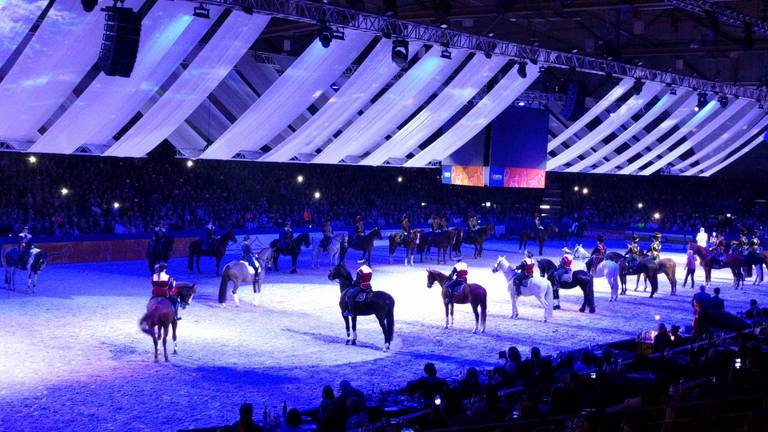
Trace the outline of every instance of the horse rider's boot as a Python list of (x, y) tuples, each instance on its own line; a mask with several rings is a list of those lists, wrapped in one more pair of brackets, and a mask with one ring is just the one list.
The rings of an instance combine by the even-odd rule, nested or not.
[(518, 297), (522, 295), (522, 284), (520, 283), (515, 285), (516, 294)]

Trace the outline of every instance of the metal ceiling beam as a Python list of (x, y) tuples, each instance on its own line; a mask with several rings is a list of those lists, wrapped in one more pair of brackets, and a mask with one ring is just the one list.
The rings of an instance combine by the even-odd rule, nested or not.
[(753, 33), (768, 34), (768, 22), (743, 14), (737, 11), (720, 5), (712, 1), (700, 0), (666, 0), (670, 5), (695, 13), (703, 15), (711, 14), (717, 17), (721, 23), (725, 23), (737, 26), (741, 26), (747, 23), (751, 23)]
[(564, 68), (572, 68), (586, 72), (609, 73), (619, 77), (631, 77), (649, 81), (665, 83), (669, 85), (713, 92), (761, 101), (765, 98), (765, 94), (759, 90), (731, 84), (720, 83), (616, 62), (483, 37), (467, 33), (362, 12), (303, 0), (183, 0), (191, 2), (234, 8), (240, 8), (262, 14), (293, 20), (314, 23), (322, 21), (333, 25), (377, 33), (387, 31), (406, 39), (417, 40), (436, 45), (446, 44), (450, 47), (491, 53), (542, 65)]

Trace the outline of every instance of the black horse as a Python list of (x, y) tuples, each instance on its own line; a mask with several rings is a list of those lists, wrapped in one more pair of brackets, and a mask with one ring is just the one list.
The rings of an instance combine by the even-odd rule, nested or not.
[(199, 264), (201, 256), (207, 256), (214, 257), (216, 261), (216, 276), (220, 276), (220, 270), (221, 262), (226, 252), (229, 243), (235, 242), (235, 235), (233, 230), (229, 230), (221, 236), (212, 240), (208, 249), (202, 249), (202, 242), (200, 239), (192, 241), (189, 245), (188, 270), (193, 271), (193, 264), (195, 265), (199, 274), (200, 270)]
[(10, 291), (16, 291), (16, 271), (26, 269), (27, 273), (27, 291), (31, 293), (35, 293), (38, 273), (43, 270), (47, 263), (47, 256), (45, 252), (37, 248), (33, 248), (29, 261), (29, 265), (22, 265), (22, 255), (18, 246), (8, 250), (3, 257), (3, 264), (5, 271), (5, 281)]
[[(348, 242), (348, 246), (349, 248), (362, 251), (362, 255), (358, 262), (361, 263), (365, 263), (369, 266), (371, 266), (371, 253), (374, 246), (374, 241), (383, 239), (379, 226), (365, 234), (353, 237)], [(341, 260), (343, 263), (343, 258)]]
[(290, 256), (292, 260), (292, 268), (290, 273), (296, 273), (297, 260), (302, 246), (307, 248), (311, 246), (310, 238), (309, 234), (305, 232), (296, 236), (291, 243), (285, 247), (281, 247), (279, 239), (276, 239), (270, 242), (270, 246), (274, 251), (274, 257), (273, 262), (275, 271), (279, 271), (278, 266), (279, 258), (281, 254)]
[(462, 256), (461, 247), (462, 244), (469, 244), (474, 246), (474, 253), (473, 255), (475, 259), (482, 257), (483, 247), (485, 241), (496, 233), (494, 224), (490, 223), (484, 226), (480, 226), (475, 230), (465, 230), (461, 228), (453, 228), (454, 233), (454, 240), (452, 250), (452, 252), (458, 256)]
[(344, 314), (348, 307), (346, 299), (346, 292), (351, 286), (353, 282), (352, 276), (342, 261), (332, 269), (327, 276), (330, 281), (338, 280), (341, 293), (339, 305), (345, 323), (347, 338), (346, 345), (356, 345), (357, 336), (356, 331), (357, 316), (375, 315), (381, 327), (385, 341), (383, 350), (388, 351), (393, 338), (395, 322), (394, 317), (394, 310), (395, 302), (393, 297), (384, 291), (374, 291), (365, 297), (365, 300), (359, 303), (355, 308), (357, 315), (352, 316), (352, 332), (350, 335), (350, 326), (349, 317)]
[(534, 239), (537, 241), (539, 248), (539, 256), (543, 255), (543, 248), (549, 236), (558, 232), (558, 228), (553, 224), (548, 224), (542, 229), (535, 228), (537, 229), (531, 230), (525, 229), (520, 232), (519, 243), (519, 253), (528, 250), (528, 244), (529, 240)]
[[(584, 299), (579, 311), (583, 312), (588, 308), (590, 313), (595, 313), (594, 290), (593, 276), (584, 270), (572, 271), (572, 278), (571, 282), (559, 282), (559, 288), (554, 289), (553, 296), (556, 303), (555, 309), (559, 309), (559, 289), (570, 289), (578, 287), (583, 291)], [(544, 258), (537, 261), (537, 264), (542, 277), (546, 277), (555, 288), (554, 273), (557, 267), (551, 260)]]
[(167, 262), (169, 261), (174, 244), (174, 238), (171, 236), (166, 236), (159, 240), (159, 241), (153, 238), (148, 242), (147, 249), (147, 257), (149, 264), (150, 273), (154, 273), (154, 268), (157, 263), (162, 262)]

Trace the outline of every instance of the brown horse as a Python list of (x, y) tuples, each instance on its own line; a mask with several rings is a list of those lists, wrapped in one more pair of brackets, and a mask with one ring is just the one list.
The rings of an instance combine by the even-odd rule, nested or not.
[[(478, 331), (485, 332), (486, 326), (487, 304), (487, 290), (479, 284), (469, 283), (464, 284), (461, 293), (453, 297), (452, 301), (447, 301), (449, 297), (448, 289), (445, 286), (450, 280), (448, 276), (437, 270), (433, 269), (427, 269), (427, 287), (431, 289), (436, 281), (442, 288), (441, 295), (445, 308), (445, 328), (452, 327), (454, 322), (454, 303), (459, 304), (470, 304), (472, 308), (475, 318), (475, 326), (473, 332), (475, 335)], [(450, 307), (450, 326), (449, 323), (449, 305)], [(481, 311), (478, 313), (478, 306)]]
[[(677, 284), (676, 279), (676, 263), (673, 259), (669, 258), (661, 258), (656, 261), (659, 274), (664, 274), (667, 278), (670, 284), (671, 288), (671, 295), (676, 295), (676, 288)], [(640, 274), (637, 277), (635, 291), (638, 291), (639, 286)], [(644, 292), (647, 291), (647, 278), (644, 278)], [(642, 253), (641, 256), (646, 257)]]
[(639, 262), (631, 273), (629, 269), (629, 258), (617, 252), (608, 252), (605, 259), (613, 261), (619, 264), (619, 277), (621, 285), (621, 294), (626, 295), (627, 276), (632, 275), (637, 275), (638, 279), (642, 274), (651, 283), (651, 292), (650, 297), (654, 296), (658, 290), (658, 279), (659, 267), (656, 261), (646, 258), (639, 258)]
[(543, 248), (545, 243), (549, 236), (558, 232), (558, 228), (553, 224), (548, 224), (542, 229), (537, 229), (534, 231), (526, 229), (520, 232), (519, 243), (519, 253), (528, 250), (528, 241), (534, 239), (538, 242), (539, 248), (539, 256), (543, 255)]
[(261, 287), (265, 277), (268, 264), (272, 259), (272, 255), (274, 251), (272, 248), (263, 248), (256, 256), (256, 262), (260, 269), (253, 269), (244, 261), (239, 260), (228, 263), (224, 268), (222, 272), (218, 297), (218, 302), (220, 306), (224, 306), (226, 299), (226, 290), (231, 281), (233, 285), (232, 294), (236, 305), (239, 306), (239, 298), (237, 293), (241, 283), (247, 283), (252, 284), (254, 293), (252, 303), (254, 306), (258, 306)]
[(404, 265), (409, 265), (409, 257), (410, 259), (410, 265), (413, 266), (413, 261), (414, 253), (421, 239), (421, 229), (413, 229), (411, 235), (406, 237), (403, 233), (393, 233), (388, 236), (389, 244), (389, 263), (392, 264), (394, 253), (399, 246), (402, 246), (405, 250), (405, 256)]
[(216, 276), (219, 276), (221, 261), (226, 252), (228, 246), (230, 242), (235, 242), (235, 235), (233, 231), (229, 230), (221, 236), (212, 240), (208, 249), (206, 250), (202, 250), (202, 241), (198, 239), (190, 243), (188, 251), (188, 268), (191, 272), (193, 269), (193, 263), (196, 267), (199, 274), (201, 272), (199, 264), (201, 256), (205, 256), (214, 257), (216, 261)]
[(462, 255), (461, 250), (461, 244), (470, 244), (474, 246), (474, 258), (480, 258), (482, 255), (484, 242), (491, 236), (495, 234), (495, 227), (491, 222), (488, 225), (480, 226), (474, 231), (468, 230), (464, 230), (461, 228), (454, 228), (455, 236), (455, 240), (453, 246), (453, 252), (460, 256)]
[[(139, 322), (140, 329), (145, 333), (151, 336), (153, 341), (155, 352), (155, 362), (158, 362), (158, 341), (162, 336), (165, 362), (169, 361), (167, 346), (167, 338), (170, 325), (172, 329), (172, 338), (174, 345), (173, 354), (177, 354), (177, 337), (176, 333), (177, 327), (173, 305), (170, 300), (164, 297), (152, 297), (147, 305), (147, 311)], [(180, 307), (185, 308), (191, 303), (193, 295), (196, 293), (196, 284), (177, 283), (176, 287), (178, 291), (178, 300), (180, 303)]]
[(689, 241), (689, 247), (699, 259), (702, 266), (705, 272), (705, 283), (708, 287), (711, 282), (711, 273), (712, 269), (718, 269), (729, 268), (734, 278), (733, 287), (738, 288), (741, 284), (743, 287), (744, 277), (743, 269), (749, 266), (745, 256), (732, 253), (726, 254), (725, 258), (721, 261), (717, 260), (715, 256), (707, 249)]
[(422, 234), (422, 239), (417, 249), (420, 256), (420, 262), (423, 262), (424, 253), (426, 252), (428, 258), (429, 258), (433, 245), (437, 250), (437, 263), (440, 264), (442, 258), (442, 263), (447, 263), (446, 253), (450, 259), (453, 259), (453, 254), (450, 246), (453, 245), (457, 234), (455, 230), (450, 229), (438, 232), (430, 232)]

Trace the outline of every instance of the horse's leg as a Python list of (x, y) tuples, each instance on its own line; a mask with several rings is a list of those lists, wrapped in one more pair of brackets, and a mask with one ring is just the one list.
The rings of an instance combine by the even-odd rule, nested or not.
[(293, 274), (297, 273), (297, 268), (298, 252), (293, 252), (295, 253), (291, 255), (292, 267), (290, 273)]
[(449, 327), (449, 304), (447, 303), (444, 304), (445, 310), (445, 324), (444, 329), (450, 328)]
[(535, 296), (542, 306), (544, 311), (544, 322), (547, 322), (549, 317), (548, 316), (548, 309), (549, 309), (547, 301), (544, 298), (544, 293), (540, 291), (535, 295)]
[(158, 325), (156, 330), (155, 328), (149, 329), (151, 330), (151, 334), (154, 346), (154, 358), (156, 363), (159, 362), (158, 338), (159, 340), (161, 330), (161, 326)]
[(239, 297), (237, 293), (239, 288), (239, 280), (234, 278), (232, 280), (233, 286), (232, 293), (235, 304), (235, 306), (239, 306)]
[(384, 337), (384, 345), (382, 349), (382, 351), (387, 351), (388, 349), (388, 333), (385, 318), (382, 314), (376, 314), (376, 317), (379, 323), (383, 333)]
[(479, 320), (478, 305), (474, 303), (471, 304), (475, 319), (475, 326), (472, 332), (473, 334), (477, 334), (479, 325)]
[(258, 306), (260, 302), (259, 303), (259, 298), (261, 290), (261, 279), (256, 276), (258, 275), (254, 275), (255, 279), (256, 278), (253, 284), (253, 306)]
[(543, 254), (543, 250), (544, 244), (545, 242), (543, 238), (540, 238), (539, 241), (539, 254), (537, 255), (542, 256)]
[(357, 316), (353, 315), (351, 318), (352, 324), (352, 336), (351, 345), (356, 345), (356, 341), (357, 337), (356, 330)]
[(346, 333), (347, 338), (345, 343), (346, 345), (350, 345), (351, 341), (350, 328), (350, 321), (348, 316), (344, 315), (344, 311), (342, 308), (342, 315), (345, 323)]
[(559, 295), (559, 288), (553, 286), (553, 303), (554, 301), (553, 308), (555, 310), (557, 310), (561, 309)]
[(176, 335), (177, 327), (178, 322), (174, 319), (171, 323), (172, 334), (173, 348), (173, 355), (177, 355), (178, 354), (177, 333)]
[(450, 327), (452, 328), (454, 325), (454, 307), (455, 305), (452, 301), (450, 304)]
[(636, 287), (634, 291), (638, 291), (639, 287), (639, 282), (641, 275), (641, 273), (638, 273), (636, 279)]
[(508, 318), (511, 319), (517, 318), (517, 297), (512, 283), (509, 283), (508, 288), (509, 293), (511, 302), (511, 309), (512, 307), (511, 313)]
[(215, 274), (217, 277), (220, 276), (220, 267), (221, 261), (223, 256), (216, 255), (218, 256), (215, 257), (216, 263), (216, 272)]
[(161, 325), (163, 333), (162, 344), (163, 342), (164, 355), (165, 361), (168, 362), (169, 360), (167, 348), (167, 338), (169, 330), (168, 324), (166, 324), (162, 326)]
[(199, 274), (200, 272), (201, 274), (200, 263), (201, 254), (197, 254), (195, 258), (196, 267)]

